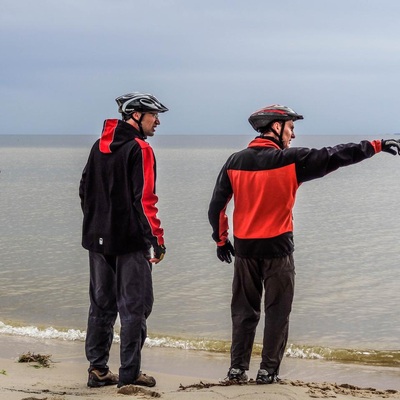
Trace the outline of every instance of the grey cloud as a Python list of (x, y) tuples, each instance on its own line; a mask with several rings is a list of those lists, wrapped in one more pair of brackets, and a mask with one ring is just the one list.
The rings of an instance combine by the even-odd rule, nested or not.
[[(3, 0), (0, 6), (0, 49), (2, 56), (2, 75), (0, 79), (0, 133), (96, 133), (105, 117), (117, 116), (114, 98), (125, 92), (139, 89), (152, 92), (168, 105), (171, 111), (164, 118), (159, 133), (201, 134), (252, 133), (247, 123), (247, 116), (260, 106), (277, 102), (287, 104), (307, 115), (299, 130), (308, 133), (358, 133), (371, 134), (397, 130), (396, 121), (379, 118), (378, 109), (395, 115), (400, 62), (398, 17), (400, 4), (397, 0), (324, 0), (287, 1), (284, 5), (257, 0), (248, 2), (220, 0), (215, 1), (153, 0), (142, 2), (127, 0), (71, 0), (64, 2), (39, 0), (35, 2)], [(19, 107), (21, 96), (29, 107), (21, 114)]]

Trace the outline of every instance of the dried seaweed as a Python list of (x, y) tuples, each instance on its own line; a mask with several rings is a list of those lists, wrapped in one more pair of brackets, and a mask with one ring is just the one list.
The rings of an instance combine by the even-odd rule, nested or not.
[(245, 382), (229, 380), (224, 380), (217, 383), (205, 383), (201, 381), (198, 383), (190, 385), (185, 386), (181, 384), (180, 383), (179, 390), (196, 389), (203, 389), (218, 386), (227, 386), (240, 385), (238, 386), (255, 384), (256, 383), (254, 380), (250, 379), (249, 381)]
[(51, 355), (33, 354), (35, 353), (28, 352), (27, 353), (20, 355), (19, 359), (18, 360), (19, 363), (36, 363), (35, 367), (38, 368), (42, 367), (45, 368), (49, 368), (52, 362), (51, 357)]

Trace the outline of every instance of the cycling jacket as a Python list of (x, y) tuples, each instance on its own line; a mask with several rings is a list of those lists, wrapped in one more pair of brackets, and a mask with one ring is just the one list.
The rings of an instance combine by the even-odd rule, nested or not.
[(359, 144), (349, 143), (320, 149), (294, 148), (281, 149), (278, 141), (271, 137), (257, 137), (243, 150), (231, 155), (223, 167), (218, 177), (209, 207), (208, 217), (213, 230), (212, 236), (219, 246), (223, 245), (228, 237), (228, 219), (225, 211), (232, 195), (234, 199), (233, 222), (235, 253), (242, 257), (252, 257), (269, 258), (282, 257), (290, 254), (294, 251), (293, 234), (293, 219), (292, 214), (297, 190), (302, 183), (324, 176), (340, 167), (354, 164), (368, 158), (381, 151), (381, 140), (363, 141)]
[(112, 255), (118, 255), (136, 251), (148, 249), (152, 246), (164, 244), (163, 233), (157, 214), (156, 204), (158, 200), (155, 189), (156, 175), (156, 163), (152, 149), (138, 130), (124, 121), (115, 119), (109, 119), (104, 122), (103, 131), (100, 139), (93, 145), (86, 165), (83, 171), (79, 191), (83, 213), (82, 247), (92, 251)]

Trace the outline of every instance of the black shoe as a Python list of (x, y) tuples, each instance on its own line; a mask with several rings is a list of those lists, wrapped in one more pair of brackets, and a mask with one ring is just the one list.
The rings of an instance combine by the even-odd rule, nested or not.
[(257, 384), (270, 384), (279, 382), (280, 380), (276, 373), (269, 373), (264, 369), (259, 369), (257, 374), (256, 381)]
[(245, 370), (242, 370), (238, 368), (230, 368), (228, 372), (226, 380), (229, 381), (234, 381), (240, 383), (247, 383), (248, 379)]
[(101, 387), (109, 385), (114, 385), (118, 384), (118, 382), (119, 378), (117, 374), (114, 374), (110, 371), (105, 372), (101, 373), (98, 369), (94, 369), (89, 372), (89, 373), (87, 385), (89, 387), (95, 388), (96, 387)]
[(118, 388), (120, 388), (120, 387), (132, 384), (133, 385), (137, 385), (149, 387), (153, 387), (156, 385), (156, 381), (153, 377), (140, 372), (139, 375), (134, 382), (129, 383), (125, 383), (119, 382), (118, 384)]

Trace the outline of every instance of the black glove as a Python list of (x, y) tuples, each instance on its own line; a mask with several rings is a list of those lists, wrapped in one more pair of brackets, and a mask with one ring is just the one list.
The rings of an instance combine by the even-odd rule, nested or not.
[(386, 140), (382, 140), (381, 143), (382, 147), (382, 151), (387, 152), (391, 154), (396, 155), (396, 151), (399, 156), (400, 154), (400, 140), (390, 139)]
[(231, 263), (232, 261), (231, 255), (235, 257), (235, 252), (233, 247), (230, 241), (228, 239), (223, 246), (218, 246), (217, 249), (217, 257), (223, 262)]
[(153, 246), (154, 252), (154, 258), (159, 259), (161, 261), (163, 259), (166, 252), (166, 247), (163, 245), (158, 245), (154, 247)]

